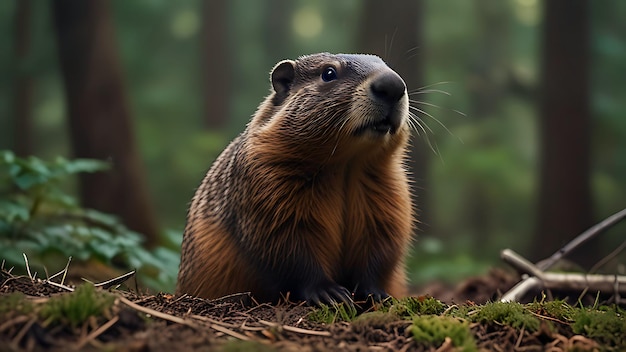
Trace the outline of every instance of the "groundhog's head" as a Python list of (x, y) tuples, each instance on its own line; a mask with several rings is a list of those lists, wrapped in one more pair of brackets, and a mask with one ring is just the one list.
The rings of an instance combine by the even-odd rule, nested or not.
[(371, 55), (354, 55), (321, 53), (302, 57), (294, 61), (290, 60), (281, 61), (273, 69), (271, 75), (272, 93), (260, 107), (250, 125), (256, 137), (276, 143), (283, 152), (288, 150), (299, 157), (305, 154), (317, 159), (318, 154), (339, 160), (370, 149), (392, 151), (405, 144), (409, 134), (408, 117), (408, 97), (405, 83), (400, 76), (386, 65), (379, 57)]

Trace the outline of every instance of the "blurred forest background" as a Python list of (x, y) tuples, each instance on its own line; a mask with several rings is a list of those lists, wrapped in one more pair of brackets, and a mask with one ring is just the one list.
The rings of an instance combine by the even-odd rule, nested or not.
[[(148, 248), (166, 242), (177, 251), (189, 201), (208, 167), (228, 142), (241, 131), (270, 88), (268, 72), (279, 60), (316, 52), (365, 52), (377, 54), (405, 78), (413, 100), (430, 132), (414, 137), (411, 164), (420, 223), (410, 264), (410, 278), (415, 284), (435, 279), (453, 281), (497, 265), (501, 248), (511, 248), (536, 261), (546, 257), (583, 230), (626, 206), (626, 2), (569, 0), (460, 0), (382, 1), (226, 0), (46, 1), (17, 0), (0, 2), (0, 149), (10, 149), (20, 156), (34, 155), (48, 160), (58, 156), (102, 159), (111, 163), (111, 171), (85, 175), (67, 186), (87, 207), (118, 215), (128, 227), (145, 235)], [(583, 266), (590, 267), (625, 240), (626, 225), (620, 225), (573, 257)], [(617, 258), (614, 262), (623, 268), (624, 260)]]

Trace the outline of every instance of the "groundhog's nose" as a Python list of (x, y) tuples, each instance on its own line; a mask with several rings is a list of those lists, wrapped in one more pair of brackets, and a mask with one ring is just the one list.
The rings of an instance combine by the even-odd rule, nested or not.
[(381, 102), (392, 105), (399, 101), (404, 96), (406, 88), (405, 83), (399, 75), (393, 71), (389, 70), (377, 76), (370, 84), (370, 89), (373, 97)]

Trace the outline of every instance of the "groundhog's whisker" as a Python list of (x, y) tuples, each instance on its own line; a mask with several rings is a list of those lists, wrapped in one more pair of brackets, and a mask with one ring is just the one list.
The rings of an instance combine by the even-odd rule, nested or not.
[(410, 130), (415, 131), (415, 132), (418, 136), (422, 136), (422, 132), (421, 134), (420, 129), (424, 133), (423, 135), (425, 136), (427, 135), (425, 130), (421, 123), (417, 120), (419, 119), (411, 113), (409, 112), (407, 120), (407, 123), (410, 129)]
[[(409, 109), (411, 109), (417, 113), (427, 116), (438, 121), (439, 122), (437, 119), (435, 119), (433, 115), (429, 113), (424, 110), (412, 105), (409, 105)], [(408, 100), (412, 103), (421, 103), (421, 102), (410, 100)]]
[[(418, 116), (411, 112), (409, 112), (408, 118), (408, 122), (412, 129), (415, 130), (418, 136), (422, 136), (431, 151), (436, 155), (440, 155), (436, 143), (432, 143), (427, 132), (428, 130), (434, 137), (434, 134), (430, 127), (423, 122)], [(420, 133), (420, 129), (424, 133), (422, 134)], [(419, 128), (416, 127), (419, 126)]]
[[(446, 81), (442, 81), (440, 82), (434, 83), (420, 87), (414, 89), (408, 92), (409, 95), (413, 93), (426, 90), (436, 86), (452, 83), (454, 82)], [(441, 92), (445, 93), (447, 92), (443, 91)]]
[(425, 90), (420, 89), (418, 90), (409, 92), (408, 94), (409, 96), (416, 95), (433, 93), (437, 93), (447, 95), (447, 96), (451, 96), (451, 93), (442, 90), (436, 89), (423, 89)]
[[(422, 114), (429, 117), (435, 121), (442, 127), (452, 136), (454, 136), (454, 134), (438, 119), (431, 114), (423, 110), (416, 107), (416, 106), (411, 105), (410, 104), (409, 109), (413, 110), (418, 113)], [(418, 101), (410, 100), (411, 103), (424, 103)], [(427, 105), (430, 106), (433, 104), (429, 104), (427, 103), (423, 105)]]
[(432, 129), (426, 124), (424, 122), (420, 117), (410, 111), (407, 119), (409, 126), (416, 132), (418, 136), (422, 136), (428, 140), (429, 138), (429, 133), (434, 135)]
[[(424, 135), (427, 135), (427, 130), (432, 134), (434, 134), (432, 130), (419, 116), (412, 112), (409, 112), (409, 118), (408, 120), (413, 122), (413, 128), (419, 135), (419, 130), (422, 130), (424, 133)], [(416, 125), (420, 128), (419, 129), (415, 128), (415, 124)]]
[(411, 103), (423, 105), (440, 109), (447, 111), (450, 111), (460, 115), (467, 118), (467, 114), (455, 109), (446, 108), (435, 104), (423, 101), (411, 99), (410, 100)]

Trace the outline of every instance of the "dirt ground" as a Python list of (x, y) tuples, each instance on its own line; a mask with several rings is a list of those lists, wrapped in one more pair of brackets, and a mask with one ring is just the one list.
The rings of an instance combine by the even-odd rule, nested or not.
[[(284, 303), (276, 306), (256, 303), (247, 294), (235, 295), (212, 301), (189, 297), (175, 297), (168, 294), (144, 295), (122, 290), (114, 291), (117, 297), (112, 312), (98, 318), (92, 317), (81, 325), (73, 327), (67, 324), (47, 325), (34, 314), (12, 314), (2, 303), (12, 292), (22, 292), (34, 302), (58, 295), (67, 294), (66, 290), (38, 280), (33, 281), (27, 276), (14, 276), (3, 270), (0, 275), (0, 317), (0, 351), (59, 351), (64, 350), (151, 351), (300, 351), (455, 351), (448, 341), (438, 346), (420, 346), (412, 339), (409, 331), (410, 321), (394, 320), (369, 321), (365, 324), (341, 322), (326, 324), (312, 322), (309, 318), (312, 308), (302, 305)], [(577, 350), (595, 350), (595, 342), (581, 336), (575, 336), (564, 327), (554, 330), (543, 328), (533, 333), (504, 326), (475, 324), (470, 327), (481, 351), (567, 351), (576, 345)], [(419, 289), (445, 302), (465, 304), (483, 303), (511, 287), (518, 278), (496, 270), (483, 277), (468, 280), (454, 289), (438, 284)]]

